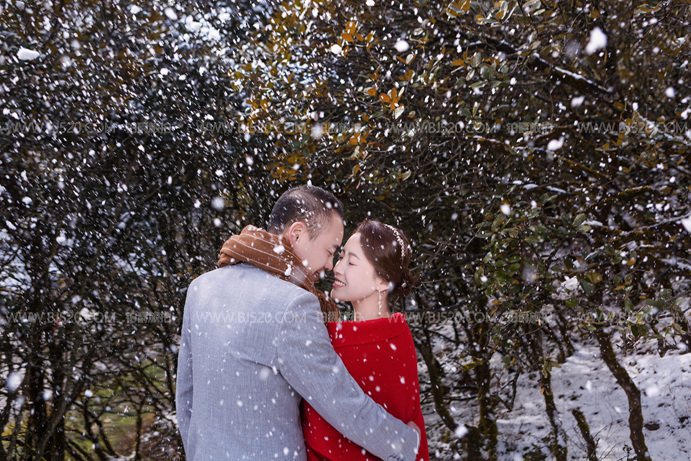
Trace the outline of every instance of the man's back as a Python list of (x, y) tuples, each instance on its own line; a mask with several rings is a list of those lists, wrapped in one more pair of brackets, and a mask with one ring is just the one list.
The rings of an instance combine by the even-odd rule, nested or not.
[[(294, 459), (303, 449), (303, 436), (298, 424), (300, 396), (293, 391), (278, 371), (275, 352), (279, 335), (279, 328), (287, 306), (296, 298), (305, 295), (306, 291), (247, 264), (213, 270), (199, 277), (190, 286), (185, 309), (185, 322), (181, 343), (181, 354), (188, 349), (194, 359), (190, 370), (186, 370), (186, 363), (180, 363), (178, 373), (182, 380), (184, 371), (191, 375), (193, 390), (192, 402), (183, 402), (187, 397), (182, 389), (178, 390), (178, 417), (182, 429), (185, 419), (189, 418), (188, 434), (183, 433), (188, 460), (204, 460), (217, 458), (238, 459), (237, 454), (258, 459)], [(189, 403), (194, 410), (191, 415), (182, 415), (182, 408), (189, 408)]]

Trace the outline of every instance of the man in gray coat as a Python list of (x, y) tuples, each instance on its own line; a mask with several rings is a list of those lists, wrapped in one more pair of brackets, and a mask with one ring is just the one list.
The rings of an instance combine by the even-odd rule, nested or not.
[(332, 194), (314, 186), (300, 186), (283, 194), (272, 210), (268, 232), (249, 227), (223, 245), (221, 267), (196, 278), (189, 287), (185, 304), (178, 361), (176, 400), (178, 422), (187, 458), (191, 461), (223, 460), (306, 460), (306, 454), (300, 419), (300, 401), (303, 397), (333, 426), (354, 442), (384, 460), (414, 461), (419, 441), (419, 430), (412, 421), (407, 425), (390, 415), (361, 391), (332, 347), (323, 319), (326, 298), (313, 285), (323, 272), (333, 268), (333, 257), (343, 238), (343, 206)]

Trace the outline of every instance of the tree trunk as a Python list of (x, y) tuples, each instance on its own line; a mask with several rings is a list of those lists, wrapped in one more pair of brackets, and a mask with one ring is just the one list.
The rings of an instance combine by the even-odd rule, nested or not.
[(558, 357), (557, 360), (562, 363), (575, 352), (575, 348), (570, 338), (571, 334), (569, 330), (570, 327), (568, 321), (564, 317), (559, 307), (555, 307), (557, 318), (557, 326), (560, 336), (557, 340), (558, 346), (563, 357)]
[(444, 400), (444, 390), (441, 381), (441, 371), (433, 353), (430, 342), (430, 338), (425, 326), (423, 324), (424, 340), (416, 340), (415, 343), (428, 369), (431, 384), (430, 389), (432, 393), (435, 409), (437, 413), (446, 427), (453, 431), (457, 428), (457, 424), (454, 420)]
[(691, 330), (688, 322), (683, 311), (677, 306), (673, 306), (672, 311), (674, 322), (676, 323), (681, 327), (682, 333), (680, 333), (681, 341), (687, 348), (681, 353), (686, 353), (691, 352)]
[[(50, 450), (50, 435), (48, 432), (48, 420), (46, 407), (43, 395), (44, 376), (41, 366), (36, 363), (39, 359), (35, 358), (33, 363), (29, 363), (27, 367), (28, 379), (28, 395), (31, 409), (29, 420), (29, 426), (27, 440), (27, 446), (39, 451), (36, 456), (39, 461), (42, 456), (43, 452), (42, 447), (47, 446)], [(41, 344), (38, 340), (32, 344)]]
[(466, 461), (484, 461), (484, 458), (482, 454), (482, 442), (483, 438), (478, 427), (472, 426), (467, 426), (468, 432), (464, 438), (461, 446), (463, 451), (466, 453)]
[(612, 373), (615, 377), (618, 384), (626, 393), (629, 405), (629, 419), (630, 437), (636, 456), (637, 461), (651, 461), (650, 455), (645, 442), (643, 431), (643, 425), (644, 421), (642, 413), (640, 391), (635, 384), (624, 367), (618, 362), (612, 346), (610, 335), (602, 329), (598, 329), (595, 335), (599, 345), (602, 358)]
[(589, 461), (598, 461), (596, 453), (596, 442), (593, 438), (590, 432), (589, 426), (583, 413), (579, 408), (572, 409), (572, 413), (575, 419), (576, 419), (577, 425), (586, 443), (587, 457)]
[(492, 376), (490, 366), (488, 360), (482, 360), (481, 363), (474, 368), (478, 392), (479, 414), (479, 429), (485, 441), (485, 445), (489, 461), (496, 461), (497, 455), (498, 429), (494, 412), (495, 405), (491, 392), (491, 382)]
[(566, 433), (563, 427), (561, 419), (555, 403), (553, 393), (551, 387), (551, 372), (543, 368), (539, 373), (539, 383), (545, 403), (545, 407), (552, 429), (553, 438), (552, 445), (552, 451), (554, 456), (557, 461), (567, 461), (568, 456), (567, 439)]
[[(65, 365), (64, 355), (66, 350), (61, 334), (59, 332), (54, 335), (55, 341), (50, 351), (50, 358), (52, 373), (53, 374), (52, 381), (53, 395), (63, 395), (63, 386), (66, 380)], [(67, 442), (64, 424), (64, 415), (53, 406), (51, 414), (51, 423), (55, 426), (55, 430), (53, 434), (53, 443), (51, 457), (51, 461), (61, 461), (65, 459), (65, 454), (67, 450)]]

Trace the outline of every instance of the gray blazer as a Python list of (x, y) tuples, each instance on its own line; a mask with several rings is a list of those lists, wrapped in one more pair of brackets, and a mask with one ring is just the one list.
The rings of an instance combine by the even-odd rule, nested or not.
[(184, 311), (178, 362), (176, 398), (178, 423), (188, 461), (226, 460), (306, 460), (299, 404), (303, 397), (332, 425), (353, 441), (384, 460), (413, 461), (419, 442), (417, 432), (392, 416), (362, 392), (332, 347), (316, 296), (251, 265), (243, 263), (214, 270), (195, 279), (188, 289)]

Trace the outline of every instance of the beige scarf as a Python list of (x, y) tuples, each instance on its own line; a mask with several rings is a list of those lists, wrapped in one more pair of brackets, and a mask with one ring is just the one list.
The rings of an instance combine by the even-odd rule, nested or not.
[(224, 244), (220, 252), (220, 258), (217, 264), (219, 268), (228, 265), (232, 265), (242, 262), (247, 262), (277, 277), (290, 282), (314, 294), (318, 297), (325, 322), (338, 320), (340, 312), (334, 302), (321, 291), (317, 289), (302, 263), (292, 249), (289, 243), (282, 236), (270, 233), (250, 225), (245, 227), (239, 235), (231, 236)]

